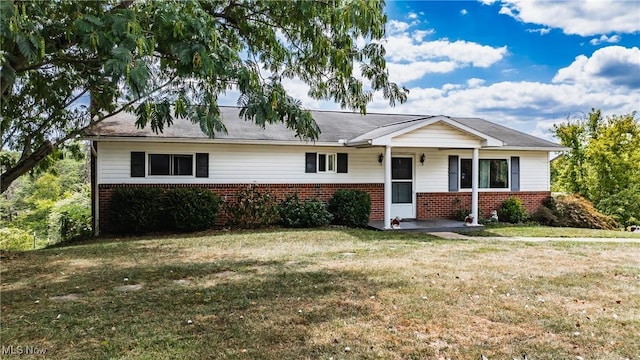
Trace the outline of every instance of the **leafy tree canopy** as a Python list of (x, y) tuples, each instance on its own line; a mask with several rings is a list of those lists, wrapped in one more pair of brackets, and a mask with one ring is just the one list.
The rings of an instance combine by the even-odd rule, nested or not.
[[(316, 139), (319, 131), (309, 112), (283, 88), (282, 79), (297, 78), (310, 86), (309, 97), (337, 102), (343, 108), (364, 112), (374, 93), (379, 90), (392, 105), (406, 100), (406, 90), (389, 81), (383, 44), (386, 19), (383, 2), (375, 0), (264, 1), (254, 0), (143, 1), (125, 0), (81, 1), (15, 1), (0, 1), (1, 65), (1, 148), (18, 151), (22, 155), (15, 161), (5, 161), (0, 185), (3, 193), (14, 179), (33, 168), (68, 140), (80, 136), (87, 127), (122, 111), (136, 112), (138, 127), (150, 126), (155, 131), (161, 131), (176, 118), (186, 118), (200, 125), (203, 131), (210, 136), (225, 131), (217, 104), (218, 96), (230, 90), (239, 90), (238, 105), (243, 108), (241, 116), (261, 126), (282, 121), (302, 139)], [(81, 104), (86, 97), (91, 99), (88, 104)]]
[(554, 189), (581, 195), (594, 203), (599, 210), (626, 224), (633, 219), (640, 219), (640, 206), (630, 206), (636, 203), (637, 192), (640, 187), (640, 121), (634, 113), (603, 118), (600, 110), (592, 109), (588, 116), (578, 121), (573, 120), (555, 126), (554, 130), (562, 145), (570, 149), (559, 160), (552, 162), (552, 171), (555, 175)]

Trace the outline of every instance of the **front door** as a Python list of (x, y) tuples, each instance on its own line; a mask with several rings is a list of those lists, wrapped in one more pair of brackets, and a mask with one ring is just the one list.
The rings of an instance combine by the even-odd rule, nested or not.
[(414, 183), (414, 160), (412, 156), (396, 156), (392, 158), (392, 197), (391, 212), (392, 218), (398, 217), (405, 218), (416, 218), (415, 210)]

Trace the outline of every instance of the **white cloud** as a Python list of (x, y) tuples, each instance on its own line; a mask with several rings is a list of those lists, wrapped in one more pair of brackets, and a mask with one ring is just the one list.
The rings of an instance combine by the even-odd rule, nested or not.
[(430, 29), (426, 30), (417, 30), (413, 31), (411, 35), (412, 39), (416, 42), (422, 42), (424, 38), (425, 37), (431, 35), (435, 33), (435, 29)]
[(400, 83), (419, 79), (429, 73), (449, 73), (457, 69), (471, 66), (482, 68), (487, 68), (502, 60), (508, 53), (507, 47), (493, 47), (463, 40), (451, 41), (445, 38), (429, 41), (425, 40), (426, 37), (435, 34), (435, 29), (417, 30), (410, 29), (415, 25), (400, 21), (390, 20), (387, 26), (387, 37), (385, 41), (389, 72), (392, 81)]
[(479, 87), (485, 83), (485, 80), (483, 79), (476, 78), (472, 78), (467, 80), (467, 86), (470, 88), (475, 88)]
[(541, 36), (544, 35), (548, 34), (551, 30), (550, 28), (540, 28), (536, 29), (528, 29), (525, 31), (532, 33), (538, 32)]
[(396, 20), (389, 20), (387, 23), (387, 32), (390, 34), (401, 33), (406, 31), (410, 26), (410, 24), (408, 23)]
[(462, 9), (460, 12), (461, 16), (462, 14), (463, 16), (468, 14), (468, 11), (466, 9)]
[[(589, 36), (612, 33), (632, 33), (640, 31), (640, 21), (638, 21), (638, 3), (634, 1), (608, 1), (596, 0), (574, 1), (515, 0), (502, 0), (499, 13), (510, 16), (522, 22), (542, 25), (553, 28), (559, 28), (566, 34), (574, 34), (582, 36)], [(481, 1), (485, 4), (490, 4), (495, 1)]]
[(460, 40), (452, 42), (445, 39), (423, 42), (417, 42), (412, 40), (405, 32), (404, 34), (388, 37), (388, 42), (385, 46), (388, 56), (391, 61), (416, 61), (426, 59), (449, 59), (461, 64), (470, 64), (476, 67), (481, 67), (485, 68), (490, 66), (501, 60), (506, 56), (508, 51), (506, 46), (496, 48), (486, 45)]
[(614, 35), (610, 37), (606, 35), (602, 35), (598, 38), (594, 38), (588, 42), (592, 45), (597, 45), (605, 42), (610, 43), (618, 43), (621, 39), (622, 38), (618, 35)]
[(404, 64), (394, 63), (388, 63), (387, 65), (392, 81), (402, 84), (410, 81), (419, 79), (430, 73), (448, 73), (454, 71), (459, 65), (453, 61), (418, 61)]
[(609, 46), (597, 50), (589, 57), (582, 55), (577, 56), (572, 64), (567, 67), (560, 69), (552, 80), (555, 83), (568, 83), (581, 84), (592, 87), (606, 86), (640, 90), (640, 51), (639, 47), (627, 48), (620, 46)]
[(412, 19), (416, 19), (418, 18), (418, 14), (417, 14), (413, 12), (409, 12), (407, 16), (407, 18)]

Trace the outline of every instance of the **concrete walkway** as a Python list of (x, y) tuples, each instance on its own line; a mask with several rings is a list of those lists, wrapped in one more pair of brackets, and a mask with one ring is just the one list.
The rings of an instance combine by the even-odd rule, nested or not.
[(565, 237), (495, 237), (473, 236), (469, 236), (452, 232), (430, 232), (429, 235), (451, 240), (458, 239), (458, 240), (485, 241), (512, 241), (535, 242), (545, 242), (558, 241), (565, 242), (569, 241), (574, 242), (595, 242), (618, 243), (640, 243), (640, 238), (591, 238), (577, 237), (573, 238)]

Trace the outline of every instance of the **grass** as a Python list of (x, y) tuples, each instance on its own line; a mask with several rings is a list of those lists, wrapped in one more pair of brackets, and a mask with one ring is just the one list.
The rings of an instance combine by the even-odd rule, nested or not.
[[(640, 348), (640, 272), (639, 243), (577, 243), (570, 247), (554, 243), (527, 243), (492, 241), (443, 241), (425, 235), (359, 230), (324, 229), (292, 231), (277, 230), (156, 238), (106, 239), (84, 244), (19, 253), (3, 253), (2, 266), (0, 342), (6, 359), (11, 345), (16, 352), (29, 346), (45, 349), (47, 359), (171, 359), (175, 358), (264, 359), (421, 359), (430, 358), (478, 359), (482, 353), (492, 359), (508, 359), (526, 353), (530, 359), (589, 358), (607, 359), (636, 358)], [(139, 285), (140, 290), (121, 291), (123, 286)]]
[(472, 236), (493, 236), (516, 237), (565, 237), (569, 238), (573, 237), (596, 238), (629, 238), (640, 239), (640, 233), (633, 233), (625, 231), (618, 231), (574, 228), (552, 227), (537, 225), (514, 225), (501, 223), (499, 224), (490, 224), (486, 225), (484, 230), (465, 233)]

